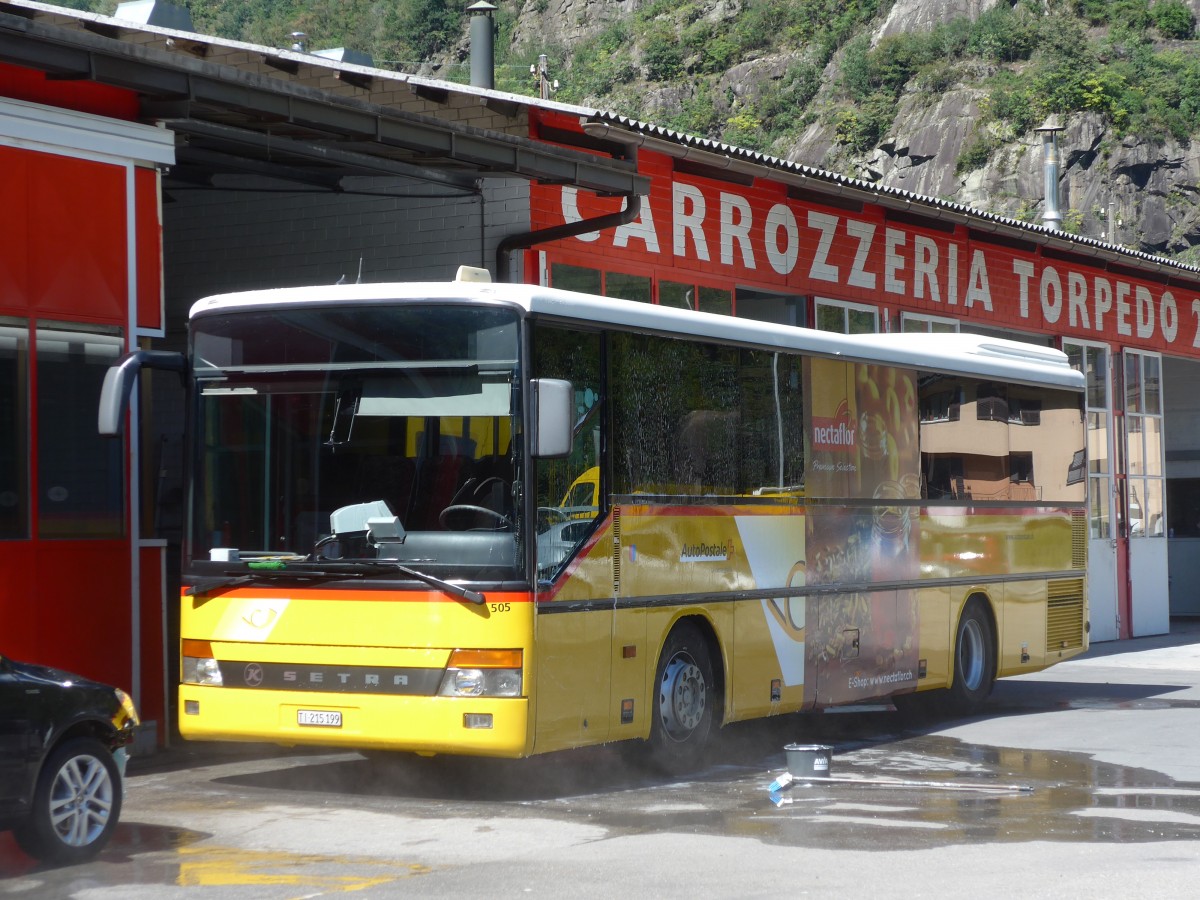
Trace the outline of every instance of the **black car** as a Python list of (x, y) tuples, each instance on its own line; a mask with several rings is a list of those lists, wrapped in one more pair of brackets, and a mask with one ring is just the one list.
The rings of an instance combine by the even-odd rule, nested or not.
[(118, 821), (122, 804), (124, 767), (139, 719), (132, 701), (125, 691), (52, 668), (13, 661), (0, 654), (0, 831), (12, 829), (18, 845), (36, 859), (56, 863), (78, 862), (96, 854), (109, 841)]

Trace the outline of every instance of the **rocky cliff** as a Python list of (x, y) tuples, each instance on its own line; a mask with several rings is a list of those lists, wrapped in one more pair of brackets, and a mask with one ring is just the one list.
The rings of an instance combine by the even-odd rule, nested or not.
[[(838, 132), (848, 112), (844, 74), (846, 35), (824, 61), (814, 47), (781, 34), (777, 45), (751, 47), (718, 73), (707, 71), (705, 53), (717, 52), (714, 42), (744, 26), (756, 0), (707, 0), (686, 4), (661, 0), (526, 0), (511, 27), (509, 54), (547, 52), (543, 48), (562, 48), (559, 77), (570, 84), (581, 50), (624, 32), (624, 50), (629, 66), (626, 79), (614, 78), (610, 91), (569, 93), (564, 99), (611, 109), (670, 127), (708, 121), (707, 136), (741, 144), (762, 137), (761, 130), (729, 128), (730, 123), (761, 123), (763, 111), (791, 92), (803, 102), (786, 111), (794, 127), (778, 129), (758, 147), (780, 157), (1028, 221), (1041, 221), (1043, 187), (1041, 137), (1032, 128), (1017, 134), (984, 116), (989, 100), (988, 80), (1003, 66), (1019, 73), (1029, 62), (999, 63), (968, 54), (943, 72), (932, 90), (928, 79), (911, 77), (895, 98), (891, 120), (869, 147), (855, 147)], [(1200, 244), (1200, 160), (1192, 141), (1119, 129), (1103, 108), (1062, 112), (1060, 204), (1065, 230), (1196, 263), (1192, 248)], [(977, 19), (1003, 0), (884, 0), (853, 34), (868, 35), (872, 46), (890, 37)], [(680, 63), (677, 77), (667, 80), (649, 77), (647, 33), (678, 35)], [(1107, 28), (1085, 23), (1087, 39), (1113, 52)], [(1158, 41), (1154, 46), (1185, 54), (1200, 50), (1200, 41)], [(983, 132), (989, 137), (987, 154), (962, 158)], [(807, 91), (794, 88), (807, 65), (816, 79)], [(706, 26), (709, 41), (698, 50), (687, 36)], [(1019, 0), (1036, 15), (1048, 15), (1054, 0), (1046, 0), (1044, 10)], [(704, 107), (707, 118), (696, 119), (696, 105)]]

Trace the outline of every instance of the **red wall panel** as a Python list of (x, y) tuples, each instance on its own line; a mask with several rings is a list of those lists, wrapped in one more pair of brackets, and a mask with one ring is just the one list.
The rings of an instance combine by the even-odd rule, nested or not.
[(125, 167), (0, 146), (0, 196), (5, 197), (5, 214), (0, 219), (0, 305), (12, 314), (125, 324), (128, 315)]
[(127, 687), (131, 679), (130, 579), (127, 544), (121, 541), (37, 541), (0, 543), (0, 568), (5, 574), (0, 586), (0, 650), (13, 658), (65, 668), (85, 676)]
[(139, 101), (136, 93), (104, 85), (79, 80), (63, 81), (50, 80), (43, 72), (0, 63), (0, 95), (14, 99), (45, 104), (75, 111), (92, 113), (130, 121), (137, 120), (139, 112)]
[(159, 740), (164, 739), (167, 717), (164, 678), (164, 624), (163, 619), (164, 571), (166, 547), (141, 547), (140, 554), (140, 611), (141, 681), (139, 697), (135, 697), (142, 719), (159, 721)]
[(158, 180), (156, 172), (152, 169), (140, 168), (135, 171), (135, 211), (137, 227), (136, 241), (137, 301), (137, 325), (142, 328), (159, 329), (164, 328), (161, 265), (162, 232), (158, 194)]
[(42, 154), (31, 154), (28, 188), (37, 203), (30, 203), (27, 224), (30, 233), (28, 285), (29, 304), (42, 316), (81, 316), (94, 320), (124, 323), (128, 316), (128, 294), (126, 220), (126, 171), (124, 167)]
[(28, 165), (29, 153), (0, 145), (0, 195), (3, 199), (3, 213), (0, 217), (0, 311), (23, 316), (28, 310), (27, 290), (28, 270)]

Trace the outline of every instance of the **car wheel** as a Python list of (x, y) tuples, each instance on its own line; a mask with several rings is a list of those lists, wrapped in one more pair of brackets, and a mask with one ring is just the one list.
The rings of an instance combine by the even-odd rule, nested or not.
[(30, 818), (15, 830), (14, 835), (21, 848), (37, 859), (57, 863), (70, 863), (82, 861), (98, 853), (110, 838), (119, 818), (122, 799), (120, 773), (107, 746), (93, 738), (77, 738), (64, 743), (50, 754), (38, 778)]

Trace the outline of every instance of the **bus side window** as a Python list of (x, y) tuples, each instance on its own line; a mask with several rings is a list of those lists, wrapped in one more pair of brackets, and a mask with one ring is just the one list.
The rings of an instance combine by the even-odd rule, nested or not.
[(539, 579), (548, 577), (568, 559), (591, 532), (593, 525), (605, 512), (601, 484), (600, 452), (603, 415), (602, 386), (600, 380), (601, 335), (597, 332), (587, 332), (537, 325), (534, 330), (532, 377), (570, 380), (573, 387), (576, 419), (572, 452), (566, 458), (536, 459), (533, 487), (537, 507), (536, 534)]

